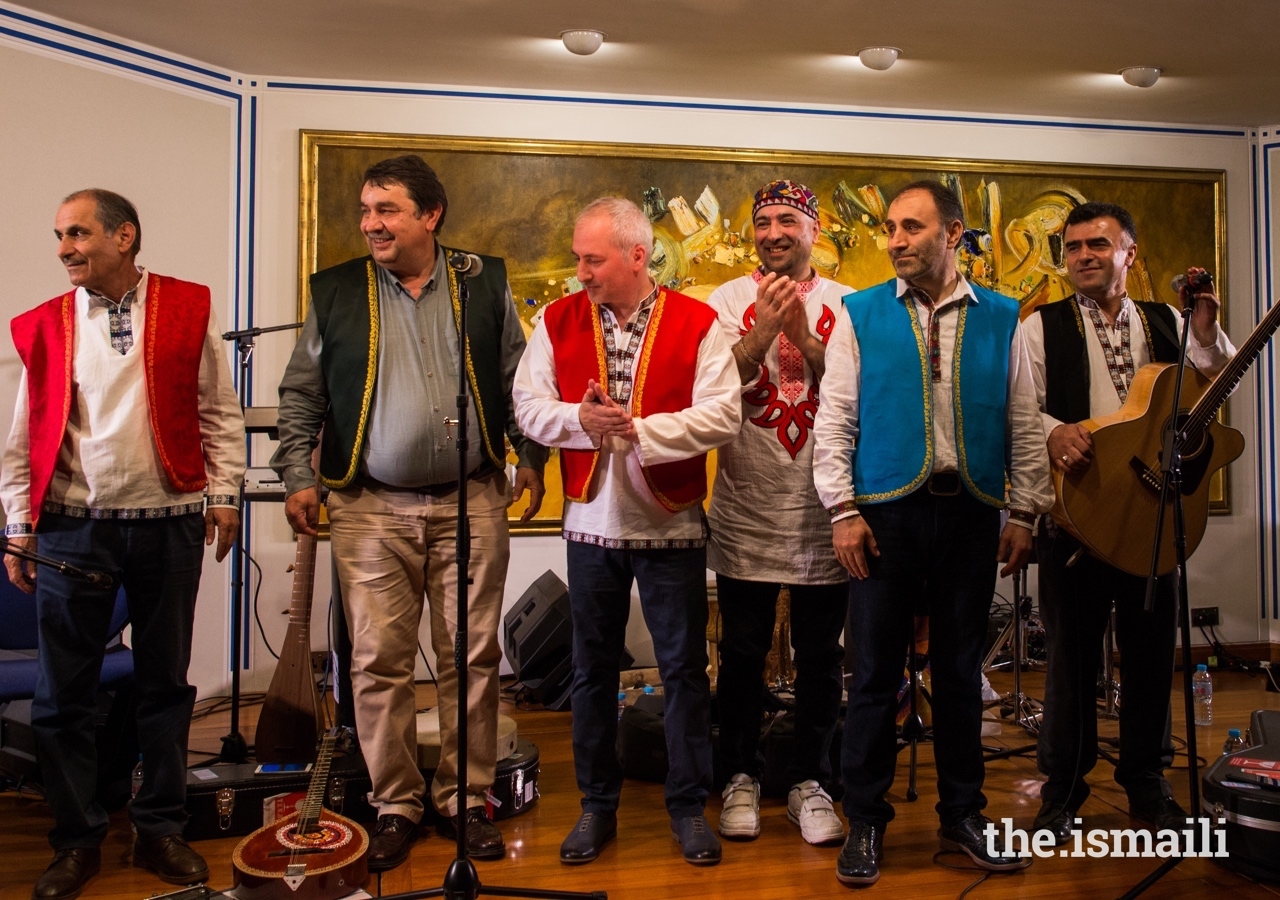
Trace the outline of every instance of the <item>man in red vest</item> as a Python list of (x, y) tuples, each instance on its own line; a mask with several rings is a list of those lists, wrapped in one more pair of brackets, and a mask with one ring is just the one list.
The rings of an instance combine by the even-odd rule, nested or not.
[(56, 856), (33, 890), (33, 900), (71, 900), (98, 870), (109, 815), (96, 798), (95, 697), (116, 590), (125, 589), (133, 633), (138, 733), (144, 775), (129, 812), (135, 829), (134, 865), (150, 869), (169, 883), (188, 884), (209, 878), (206, 861), (184, 842), (187, 741), (196, 689), (187, 683), (195, 605), (205, 546), (217, 540), (216, 561), (222, 561), (237, 537), (239, 490), (245, 466), (243, 421), (206, 287), (138, 269), (141, 228), (134, 205), (118, 194), (93, 188), (67, 196), (57, 214), (54, 235), (74, 289), (19, 316), (10, 325), (24, 367), (0, 480), (9, 543), (108, 577), (88, 582), (8, 556), (4, 562), (11, 583), (35, 596), (40, 626), (39, 676), (32, 709), (47, 797), (57, 822), (49, 837)]
[(669, 762), (665, 801), (685, 860), (698, 866), (718, 863), (722, 851), (703, 814), (712, 779), (706, 641), (706, 530), (700, 505), (707, 493), (706, 452), (735, 438), (741, 423), (740, 385), (736, 366), (713, 308), (656, 284), (648, 272), (654, 232), (646, 215), (630, 201), (607, 197), (590, 204), (578, 217), (572, 243), (583, 290), (549, 305), (518, 368), (513, 392), (518, 426), (532, 441), (559, 448), (566, 504), (564, 519), (573, 638), (573, 746), (583, 814), (560, 848), (562, 863), (591, 862), (614, 835), (622, 775), (615, 753), (617, 684), (633, 581), (637, 583), (665, 694), (665, 731)]

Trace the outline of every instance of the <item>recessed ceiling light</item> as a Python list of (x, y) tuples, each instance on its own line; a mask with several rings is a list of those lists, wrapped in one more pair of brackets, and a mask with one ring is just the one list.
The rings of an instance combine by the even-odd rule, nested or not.
[(1163, 72), (1162, 67), (1148, 66), (1133, 66), (1124, 68), (1119, 73), (1126, 83), (1135, 87), (1148, 88), (1156, 84)]
[(581, 29), (573, 29), (561, 32), (560, 37), (566, 49), (575, 54), (584, 56), (594, 54), (601, 46), (606, 36), (603, 32), (597, 30)]
[(901, 53), (900, 49), (892, 47), (868, 47), (860, 50), (857, 55), (863, 65), (874, 70), (888, 70), (896, 61)]

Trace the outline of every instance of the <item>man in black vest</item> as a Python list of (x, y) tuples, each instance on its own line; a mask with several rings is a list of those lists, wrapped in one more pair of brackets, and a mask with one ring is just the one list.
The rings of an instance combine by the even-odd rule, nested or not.
[[(545, 449), (523, 438), (514, 422), (510, 386), (526, 343), (500, 258), (483, 257), (483, 272), (471, 279), (466, 341), (458, 340), (459, 278), (436, 240), (448, 203), (435, 172), (417, 155), (379, 161), (366, 171), (361, 196), (361, 228), (371, 254), (312, 275), (311, 303), (299, 340), (280, 386), (279, 449), (271, 462), (287, 485), (286, 516), (296, 532), (314, 535), (320, 505), (310, 457), (321, 430), (320, 480), (328, 487), (332, 550), (353, 647), (351, 677), (357, 726), (379, 816), (369, 853), (370, 870), (393, 869), (406, 859), (423, 812), (424, 779), (417, 767), (414, 672), (424, 591), (430, 603), (432, 645), (440, 665), (438, 680), (441, 757), (430, 792), (444, 835), (454, 837), (452, 817), (461, 801), (466, 808), (466, 839), (472, 858), (496, 859), (506, 854), (502, 835), (486, 814), (485, 797), (495, 778), (500, 616), (509, 554), (506, 508), (513, 491), (505, 476), (505, 434), (519, 457), (514, 494), (531, 491), (526, 521), (542, 504)], [(458, 692), (457, 671), (451, 662), (458, 618), (455, 566), (455, 536), (458, 514), (456, 433), (445, 417), (455, 413), (460, 344), (469, 376), (467, 495), (471, 532), (467, 771), (459, 785), (456, 729)]]
[[(1038, 541), (1040, 609), (1048, 646), (1044, 716), (1038, 744), (1038, 766), (1047, 778), (1034, 828), (1052, 833), (1058, 845), (1070, 840), (1077, 811), (1090, 792), (1085, 777), (1097, 761), (1096, 690), (1101, 639), (1115, 601), (1117, 637), (1123, 656), (1120, 757), (1114, 777), (1127, 792), (1131, 816), (1162, 829), (1184, 827), (1186, 814), (1172, 796), (1164, 771), (1172, 762), (1170, 698), (1174, 659), (1177, 591), (1176, 572), (1159, 578), (1152, 613), (1144, 612), (1145, 579), (1121, 571), (1080, 550), (1082, 545), (1044, 516)], [(1151, 362), (1176, 362), (1183, 321), (1167, 304), (1133, 301), (1126, 293), (1126, 277), (1137, 256), (1136, 229), (1129, 212), (1111, 203), (1089, 202), (1071, 211), (1065, 223), (1064, 244), (1068, 274), (1076, 294), (1040, 308), (1023, 323), (1050, 457), (1054, 468), (1069, 473), (1083, 471), (1093, 459), (1092, 435), (1079, 422), (1115, 412), (1123, 405), (1136, 370)], [(1219, 300), (1210, 287), (1196, 294), (1188, 361), (1210, 377), (1220, 371), (1235, 351), (1217, 323)], [(1188, 277), (1205, 271), (1191, 267)]]

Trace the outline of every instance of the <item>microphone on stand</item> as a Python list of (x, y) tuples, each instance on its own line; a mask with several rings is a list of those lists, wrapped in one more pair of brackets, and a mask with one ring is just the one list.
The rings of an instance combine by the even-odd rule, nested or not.
[(447, 264), (463, 277), (476, 277), (483, 271), (483, 263), (479, 256), (461, 251), (453, 251), (448, 254)]
[(1203, 272), (1190, 277), (1185, 274), (1179, 274), (1172, 279), (1170, 283), (1172, 290), (1181, 297), (1183, 287), (1190, 287), (1187, 306), (1193, 307), (1195, 303), (1194, 294), (1198, 291), (1205, 289), (1212, 289), (1213, 283), (1213, 276), (1207, 272)]

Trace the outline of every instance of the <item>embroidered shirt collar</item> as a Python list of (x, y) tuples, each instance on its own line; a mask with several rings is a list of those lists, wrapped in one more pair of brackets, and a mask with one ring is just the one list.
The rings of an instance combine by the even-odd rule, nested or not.
[[(652, 289), (646, 297), (641, 300), (636, 310), (625, 325), (638, 321), (639, 315), (649, 309), (655, 303), (660, 290), (660, 285), (655, 281)], [(604, 305), (600, 305), (598, 309), (603, 322), (611, 326), (617, 320), (612, 311)]]
[[(977, 296), (963, 275), (957, 273), (957, 282), (953, 291), (944, 299), (934, 304), (938, 309), (950, 303), (964, 299), (973, 304), (978, 304)], [(901, 299), (910, 291), (917, 292), (915, 288), (902, 278), (895, 278), (895, 296)], [(922, 302), (928, 297), (919, 291)]]
[[(1126, 291), (1122, 299), (1121, 307), (1115, 318), (1114, 326), (1121, 325), (1128, 320), (1133, 304)], [(1101, 311), (1100, 305), (1093, 299), (1081, 293), (1077, 292), (1075, 296), (1080, 306), (1086, 309), (1092, 309)]]
[[(813, 273), (813, 277), (808, 280), (795, 282), (797, 291), (802, 298), (806, 296), (818, 287), (820, 280), (820, 276), (814, 268)], [(766, 274), (760, 266), (752, 271), (751, 276), (754, 282), (758, 284), (761, 282)]]
[(112, 300), (104, 295), (86, 288), (86, 293), (90, 308), (97, 306), (105, 309), (118, 311), (130, 309), (140, 286), (146, 278), (146, 269), (140, 272), (139, 280), (133, 287), (129, 289), (119, 301)]

